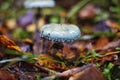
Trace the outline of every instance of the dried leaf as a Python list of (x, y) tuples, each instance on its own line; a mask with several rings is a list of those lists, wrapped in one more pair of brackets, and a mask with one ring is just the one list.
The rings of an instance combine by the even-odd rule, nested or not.
[(62, 64), (58, 63), (60, 62), (55, 61), (55, 60), (52, 56), (45, 54), (40, 54), (40, 56), (44, 59), (39, 59), (38, 62), (40, 65), (54, 70), (66, 70), (67, 69), (66, 65)]
[(113, 41), (109, 43), (102, 48), (102, 50), (106, 50), (110, 48), (115, 48), (119, 46), (120, 42), (120, 40), (116, 40), (118, 41)]
[(96, 65), (91, 64), (93, 65), (86, 66), (88, 67), (84, 66), (80, 68), (82, 68), (84, 69), (80, 71), (75, 74), (72, 74), (74, 75), (70, 77), (69, 80), (105, 80), (105, 79), (102, 73), (99, 69), (94, 66)]
[(112, 28), (113, 30), (111, 31), (115, 32), (118, 32), (120, 29), (120, 25), (114, 21), (108, 19), (107, 21), (106, 19), (106, 24)]
[(65, 59), (71, 59), (75, 57), (76, 56), (74, 52), (73, 54), (73, 51), (65, 45), (64, 46), (63, 51), (63, 55)]
[(101, 65), (105, 63), (106, 62), (110, 61), (114, 61), (118, 59), (118, 56), (116, 55), (111, 55), (107, 56), (99, 58), (99, 62)]
[(75, 42), (72, 46), (72, 47), (76, 48), (80, 51), (84, 51), (86, 49), (86, 45), (85, 42)]
[(101, 36), (97, 41), (94, 47), (95, 50), (101, 49), (102, 48), (107, 44), (109, 43), (109, 39), (105, 36)]
[(4, 35), (0, 35), (0, 45), (7, 47), (8, 46), (13, 46), (14, 45), (15, 47), (15, 43), (11, 40), (5, 36)]
[(30, 39), (27, 38), (23, 40), (23, 42), (31, 44), (33, 44), (33, 41)]
[(14, 43), (15, 42), (11, 40), (7, 37), (3, 35), (0, 35), (0, 46), (4, 46), (10, 49), (12, 49), (22, 52), (22, 50)]
[(6, 71), (0, 70), (0, 80), (19, 80), (14, 77), (16, 76)]
[(87, 65), (83, 65), (85, 66), (73, 68), (62, 72), (63, 73), (58, 73), (54, 72), (57, 74), (47, 77), (46, 77), (40, 80), (47, 80), (52, 79), (53, 80), (58, 77), (67, 78), (69, 78), (69, 80), (105, 80), (105, 79), (101, 71), (93, 64), (89, 64)]
[(23, 51), (19, 48), (21, 47), (15, 46), (8, 46), (7, 48), (19, 51), (20, 52), (21, 52)]

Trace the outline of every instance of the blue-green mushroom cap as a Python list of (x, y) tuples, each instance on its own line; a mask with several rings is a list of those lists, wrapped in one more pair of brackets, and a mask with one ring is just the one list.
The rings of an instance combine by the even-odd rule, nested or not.
[(79, 28), (75, 25), (69, 24), (57, 24), (53, 23), (51, 24), (47, 24), (43, 26), (40, 30), (40, 34), (42, 38), (43, 37), (53, 41), (64, 42), (70, 42), (75, 40), (80, 37), (81, 33)]
[(50, 7), (54, 7), (55, 5), (55, 1), (53, 0), (25, 0), (24, 4), (25, 8), (37, 8)]

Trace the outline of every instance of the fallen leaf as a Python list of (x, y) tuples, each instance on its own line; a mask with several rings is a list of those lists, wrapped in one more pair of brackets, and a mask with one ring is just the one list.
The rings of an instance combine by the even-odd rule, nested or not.
[(38, 64), (45, 67), (55, 70), (66, 70), (67, 68), (65, 64), (60, 64), (62, 63), (57, 62), (57, 60), (56, 60), (51, 56), (47, 54), (40, 54), (40, 57), (43, 59), (38, 59)]
[(119, 58), (118, 57), (117, 55), (111, 55), (107, 56), (99, 58), (99, 62), (101, 65), (105, 63), (106, 62), (111, 61), (115, 61)]
[(110, 42), (104, 46), (102, 46), (104, 47), (100, 49), (102, 50), (106, 50), (110, 48), (117, 48), (119, 46), (120, 42), (120, 40), (116, 40), (118, 41), (114, 41)]
[[(99, 67), (98, 69), (95, 65), (91, 64), (92, 65), (86, 65), (80, 68), (84, 68), (82, 70), (72, 75), (69, 79), (70, 80), (105, 80), (105, 79), (102, 73), (99, 69)], [(87, 67), (86, 68), (86, 66), (87, 66)]]
[(15, 75), (12, 74), (7, 71), (1, 70), (0, 71), (0, 80), (19, 80), (17, 79), (16, 79)]
[(109, 41), (108, 37), (107, 37), (103, 35), (103, 36), (100, 37), (97, 41), (94, 47), (95, 50), (102, 49), (105, 45), (109, 43)]
[(53, 80), (58, 77), (61, 78), (70, 78), (66, 80), (105, 80), (105, 79), (102, 72), (101, 72), (99, 68), (98, 68), (93, 64), (88, 64), (86, 65), (85, 65), (81, 67), (77, 67), (70, 69), (67, 70), (65, 71), (57, 73), (56, 71), (54, 75), (43, 78), (40, 80), (50, 80), (48, 79)]
[(23, 51), (19, 48), (21, 47), (15, 46), (7, 46), (7, 48), (19, 51), (20, 52), (21, 52)]
[(107, 21), (106, 19), (106, 24), (111, 27), (113, 32), (118, 32), (120, 29), (120, 25), (114, 21), (113, 21), (109, 19)]
[(72, 59), (76, 57), (76, 55), (68, 46), (64, 45), (63, 52), (63, 57), (66, 59)]
[(7, 46), (11, 46), (15, 45), (15, 43), (7, 37), (3, 35), (0, 35), (0, 45), (7, 47)]
[(84, 51), (86, 48), (86, 43), (84, 42), (76, 42), (72, 44), (72, 47), (76, 48), (80, 51)]
[(14, 42), (15, 41), (10, 40), (7, 36), (1, 35), (0, 36), (0, 46), (2, 46), (7, 47), (7, 48), (16, 50), (22, 52), (22, 49), (21, 51), (20, 47), (17, 46)]
[(33, 41), (30, 39), (27, 38), (23, 40), (23, 42), (31, 44), (33, 44)]

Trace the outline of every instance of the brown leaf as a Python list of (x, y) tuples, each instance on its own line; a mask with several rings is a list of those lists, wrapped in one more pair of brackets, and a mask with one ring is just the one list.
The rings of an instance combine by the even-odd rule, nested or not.
[(14, 77), (16, 76), (6, 71), (0, 70), (0, 80), (19, 80)]
[(97, 41), (94, 47), (95, 51), (96, 50), (103, 48), (107, 43), (108, 45), (109, 39), (105, 36), (101, 36)]
[(114, 61), (118, 59), (118, 56), (116, 55), (111, 55), (107, 56), (99, 58), (99, 62), (101, 65), (105, 63), (106, 62), (110, 61)]
[(66, 70), (67, 69), (66, 65), (58, 63), (59, 62), (55, 62), (55, 60), (52, 56), (45, 54), (41, 54), (39, 55), (43, 58), (41, 59), (39, 59), (38, 62), (40, 65), (54, 70)]
[(76, 42), (71, 46), (75, 48), (76, 48), (80, 51), (84, 51), (86, 48), (86, 43), (84, 42)]
[(14, 45), (15, 47), (15, 43), (7, 37), (3, 35), (0, 35), (0, 45), (7, 47), (8, 46), (13, 46)]
[(11, 40), (7, 37), (3, 35), (0, 35), (0, 46), (2, 46), (7, 47), (7, 48), (16, 50), (22, 52), (22, 50), (14, 43), (15, 42)]
[(102, 50), (106, 50), (110, 48), (114, 48), (118, 47), (120, 43), (120, 39), (116, 41), (113, 41), (105, 45), (102, 49)]
[(106, 24), (112, 28), (113, 30), (113, 32), (118, 32), (120, 29), (120, 25), (114, 21), (113, 21), (109, 19), (107, 21), (106, 19)]
[[(67, 46), (65, 44), (62, 52), (63, 53), (61, 53), (64, 59), (73, 59), (76, 55), (77, 54), (73, 54), (75, 53)], [(60, 54), (59, 53), (59, 55), (60, 55)]]
[[(74, 74), (72, 74), (74, 75), (70, 77), (69, 80), (105, 80), (105, 79), (101, 71), (96, 67), (94, 66), (96, 65), (90, 64), (91, 65), (87, 65), (80, 68), (84, 68), (82, 70)], [(86, 68), (86, 66), (87, 66), (87, 67)]]

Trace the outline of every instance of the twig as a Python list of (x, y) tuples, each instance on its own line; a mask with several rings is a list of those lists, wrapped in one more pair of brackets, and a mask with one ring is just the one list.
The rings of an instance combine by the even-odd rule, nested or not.
[(52, 78), (52, 80), (56, 78), (57, 77), (69, 77), (81, 71), (86, 69), (87, 68), (91, 66), (96, 66), (92, 64), (89, 64), (82, 67), (79, 67), (67, 70), (61, 73), (57, 73), (54, 75), (43, 78), (40, 80), (51, 80)]

